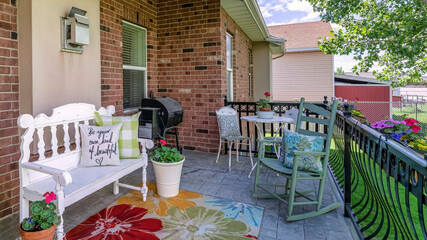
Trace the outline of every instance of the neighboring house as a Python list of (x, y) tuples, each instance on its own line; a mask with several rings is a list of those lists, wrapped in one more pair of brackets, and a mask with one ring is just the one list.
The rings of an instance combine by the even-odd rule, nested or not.
[(392, 115), (392, 88), (389, 82), (381, 82), (371, 76), (364, 74), (357, 76), (353, 74), (340, 75), (336, 73), (334, 77), (335, 81), (335, 97), (346, 99), (350, 102), (358, 101), (357, 105), (367, 119), (368, 122), (373, 123), (381, 120), (390, 118)]
[[(253, 100), (254, 86), (259, 81), (265, 82), (271, 68), (271, 54), (281, 54), (284, 50), (284, 40), (271, 37), (263, 19), (256, 0), (217, 0), (211, 1), (197, 0), (191, 1), (161, 0), (94, 0), (86, 1), (64, 0), (29, 0), (25, 1), (1, 1), (0, 6), (1, 18), (0, 25), (0, 218), (19, 210), (19, 180), (18, 167), (20, 134), (17, 125), (18, 115), (25, 113), (36, 115), (42, 113), (50, 115), (53, 108), (69, 103), (80, 102), (95, 104), (97, 108), (101, 106), (114, 105), (118, 114), (131, 114), (136, 112), (142, 98), (152, 91), (155, 97), (167, 96), (176, 99), (184, 108), (184, 120), (179, 126), (180, 141), (185, 149), (209, 152), (218, 151), (218, 132), (215, 111), (224, 104), (224, 94), (229, 100), (242, 101)], [(73, 6), (85, 10), (89, 21), (89, 44), (83, 46), (83, 53), (73, 53), (62, 50), (61, 35), (61, 17), (66, 17)]]
[(273, 60), (272, 81), (272, 101), (291, 101), (298, 100), (303, 96), (309, 101), (322, 101), (324, 96), (333, 96), (333, 76), (334, 72), (333, 55), (327, 55), (320, 51), (318, 44), (318, 38), (329, 37), (332, 29), (331, 24), (319, 21), (314, 22), (300, 23), (272, 26), (267, 27), (271, 34), (278, 37), (287, 39), (286, 46), (286, 52), (283, 57), (277, 56), (279, 58)]

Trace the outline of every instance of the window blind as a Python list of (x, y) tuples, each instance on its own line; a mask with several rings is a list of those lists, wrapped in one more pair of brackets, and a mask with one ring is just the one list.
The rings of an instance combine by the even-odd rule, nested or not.
[(142, 67), (146, 67), (146, 56), (145, 52), (146, 46), (145, 42), (146, 36), (145, 30), (129, 24), (123, 24), (123, 64), (126, 65), (137, 66)]
[(141, 100), (144, 96), (146, 85), (146, 30), (142, 28), (124, 22), (123, 25), (123, 92), (123, 99), (124, 109), (128, 108), (139, 107)]

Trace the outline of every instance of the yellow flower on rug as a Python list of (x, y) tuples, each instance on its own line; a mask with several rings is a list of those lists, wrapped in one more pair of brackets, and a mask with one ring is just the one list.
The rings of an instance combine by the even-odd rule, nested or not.
[(189, 207), (193, 207), (197, 205), (195, 202), (190, 200), (191, 199), (201, 198), (202, 194), (197, 193), (184, 190), (180, 190), (178, 195), (174, 197), (170, 198), (166, 198), (160, 197), (157, 193), (157, 189), (156, 184), (151, 183), (147, 182), (148, 191), (147, 198), (145, 202), (143, 201), (141, 191), (133, 190), (128, 194), (120, 198), (115, 204), (131, 204), (131, 205), (144, 208), (148, 210), (150, 214), (153, 213), (163, 217), (168, 216), (167, 211), (169, 209), (175, 207), (181, 210), (183, 210)]

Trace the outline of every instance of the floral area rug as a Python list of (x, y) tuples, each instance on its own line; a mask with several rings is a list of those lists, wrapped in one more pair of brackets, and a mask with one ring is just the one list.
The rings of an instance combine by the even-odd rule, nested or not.
[(147, 200), (143, 203), (141, 192), (134, 190), (122, 197), (115, 202), (77, 226), (66, 234), (66, 240), (113, 239), (133, 240), (131, 239), (146, 240), (250, 240), (257, 239), (262, 219), (264, 209), (260, 207), (183, 190), (175, 197), (169, 198), (163, 198), (156, 194), (156, 184), (147, 183), (149, 190)]

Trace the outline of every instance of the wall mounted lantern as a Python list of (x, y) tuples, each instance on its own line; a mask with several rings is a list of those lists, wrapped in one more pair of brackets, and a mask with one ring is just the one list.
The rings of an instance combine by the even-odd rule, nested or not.
[(61, 17), (62, 41), (62, 51), (78, 53), (83, 53), (83, 45), (88, 45), (90, 41), (89, 20), (86, 16), (86, 11), (73, 6), (67, 17)]

